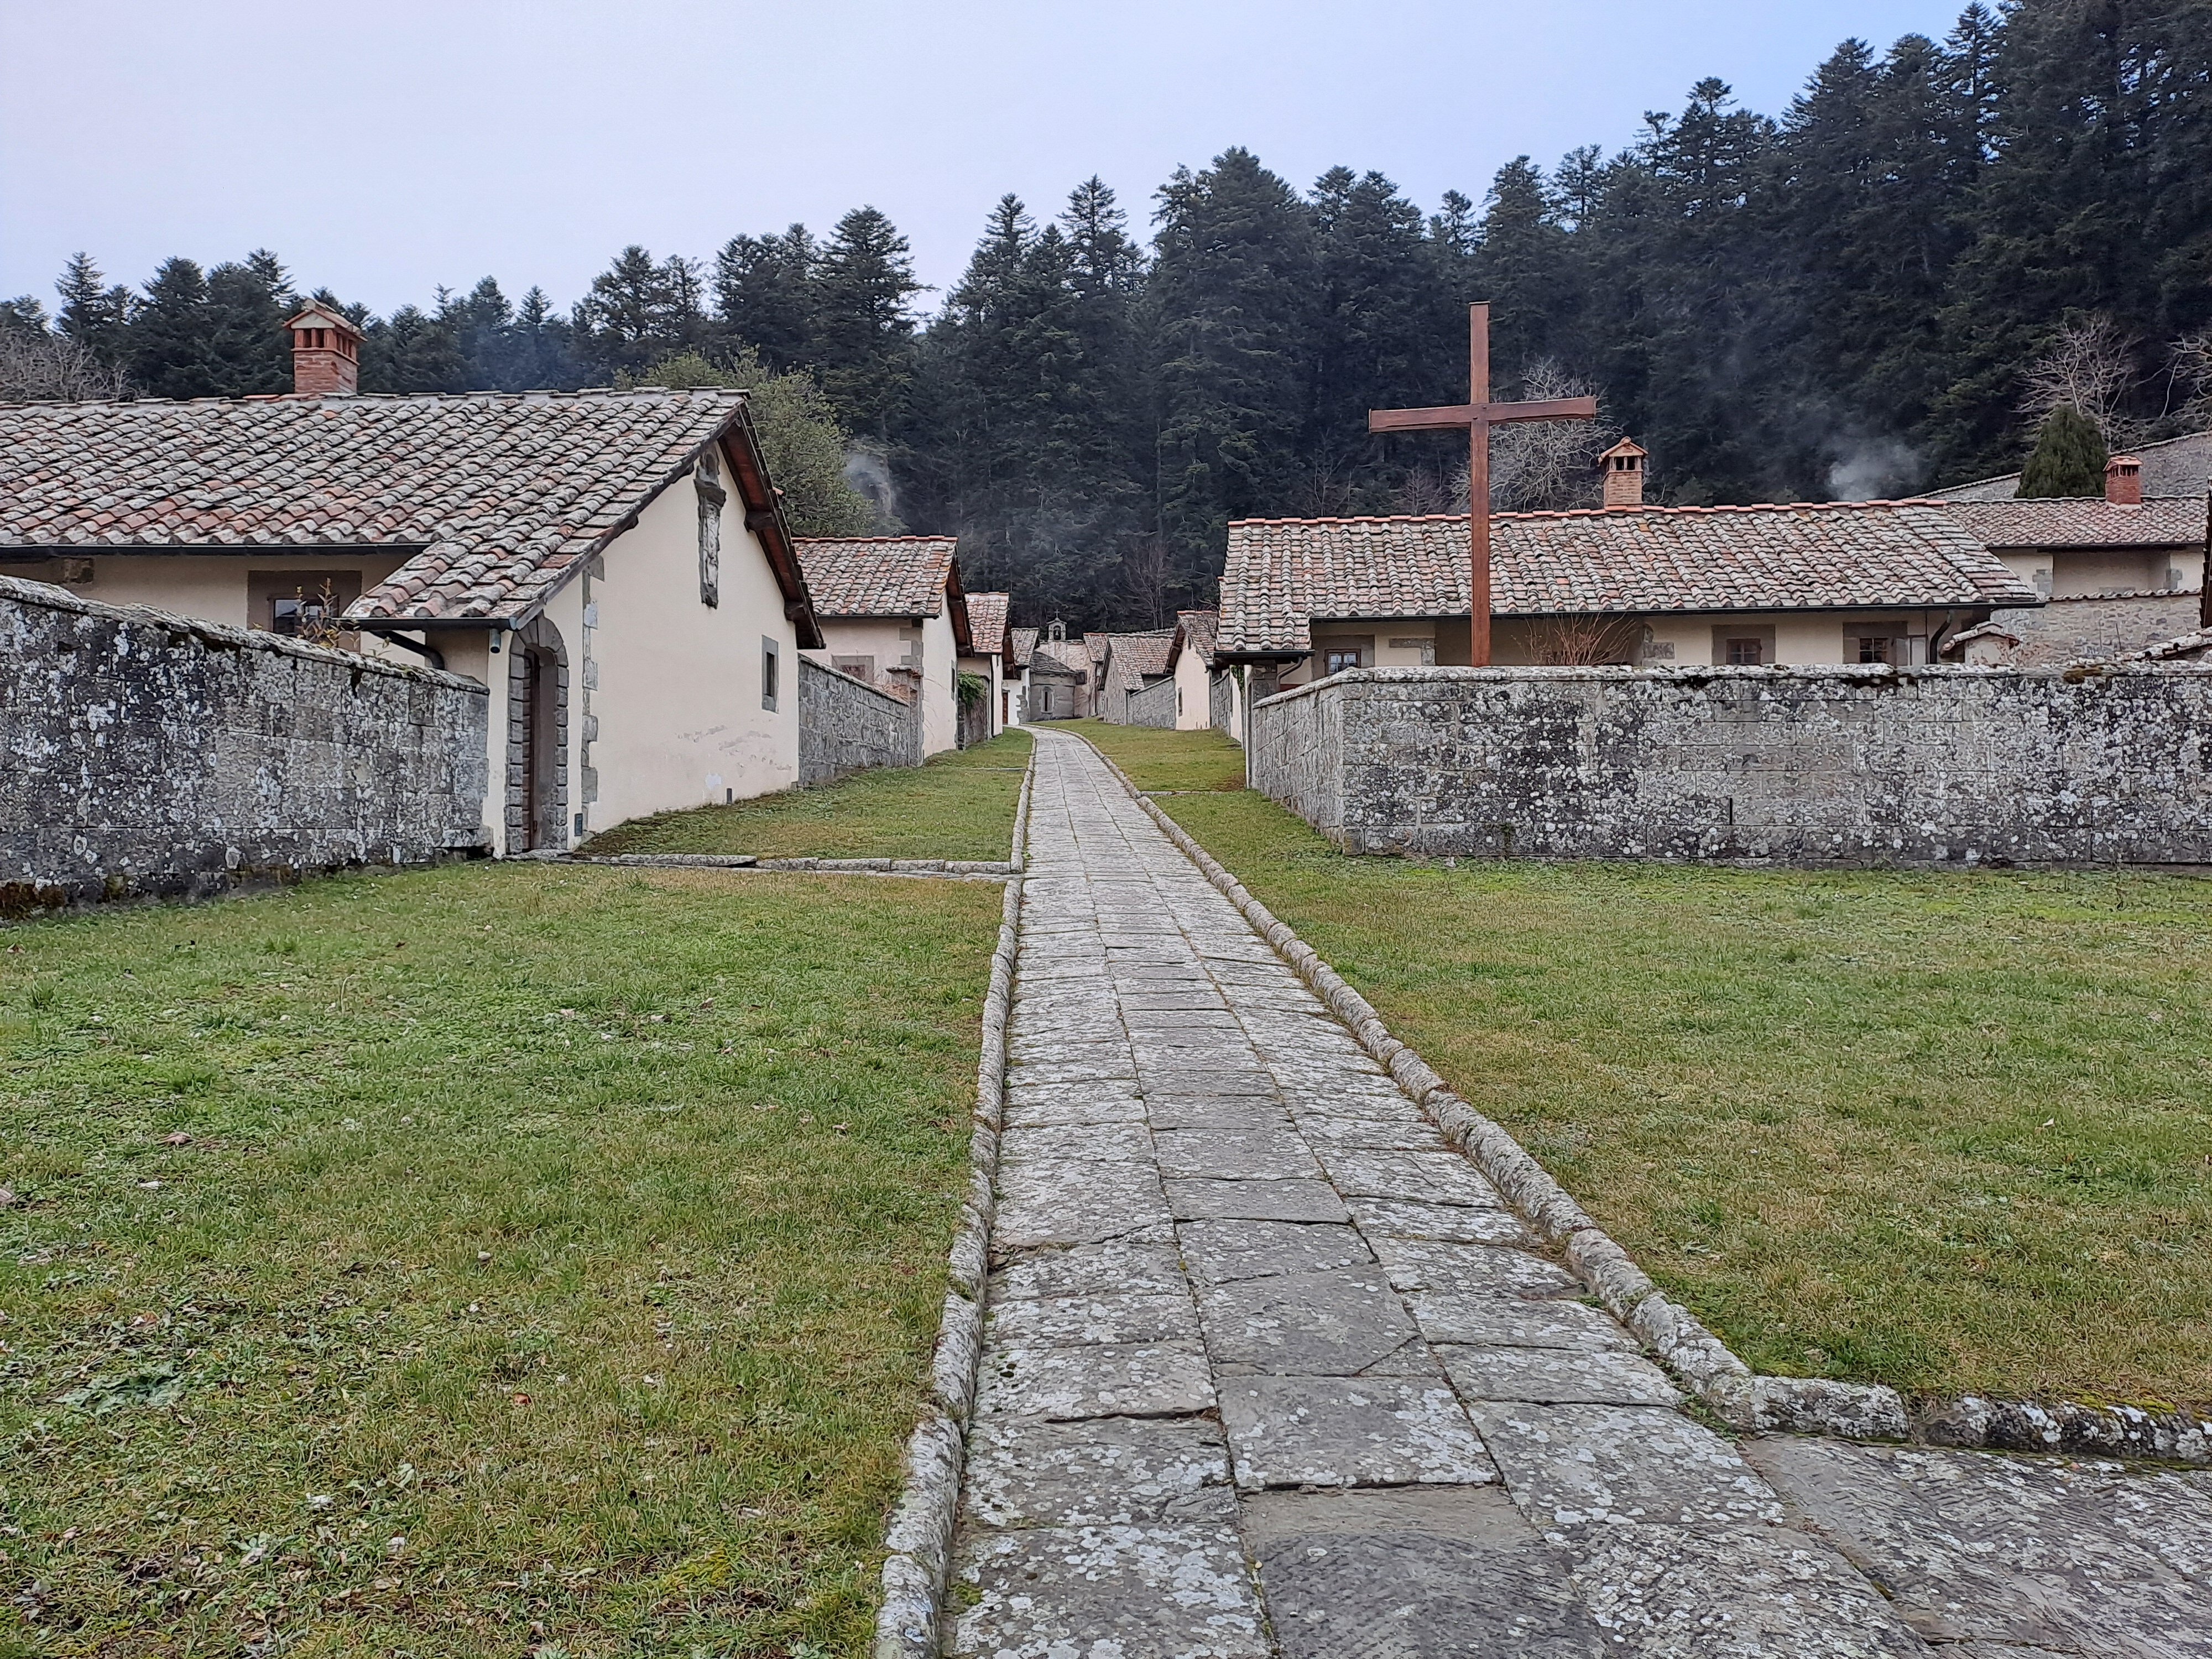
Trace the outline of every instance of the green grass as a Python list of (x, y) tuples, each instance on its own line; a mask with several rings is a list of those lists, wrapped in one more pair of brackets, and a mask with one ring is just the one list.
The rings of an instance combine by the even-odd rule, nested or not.
[[(1349, 858), (1259, 795), (1170, 796), (1159, 803), (1336, 968), (1469, 1100), (1510, 1128), (1669, 1291), (1679, 1294), (1759, 1370), (1888, 1382), (1906, 1389), (2212, 1405), (2212, 882), (2185, 878), (2094, 874), (1792, 872), (1618, 864), (1442, 863)], [(1199, 763), (1161, 764), (1162, 732), (1133, 744), (1112, 727), (1096, 734), (1144, 788)]]
[(1087, 738), (1113, 757), (1133, 778), (1142, 770), (1141, 790), (1163, 792), (1242, 790), (1244, 787), (1244, 751), (1224, 734), (1215, 731), (1178, 732), (1114, 724), (1089, 719), (1054, 722), (1046, 729), (1071, 732)]
[(963, 1181), (981, 1010), (1000, 897), (993, 885), (509, 865), (322, 881), (267, 897), (60, 918), (0, 932), (0, 1651), (53, 1655), (859, 1655), (866, 1650), (884, 1522), (921, 1397)]
[(763, 857), (830, 857), (997, 860), (1007, 859), (1030, 738), (1017, 728), (969, 750), (938, 755), (919, 768), (877, 769), (817, 787), (788, 790), (729, 805), (665, 813), (633, 821), (597, 836), (582, 850), (592, 855), (654, 853), (750, 854)]

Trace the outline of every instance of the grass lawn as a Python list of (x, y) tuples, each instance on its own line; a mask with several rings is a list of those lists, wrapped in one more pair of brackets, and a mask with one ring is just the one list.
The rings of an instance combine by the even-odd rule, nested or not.
[(1052, 722), (1047, 729), (1071, 732), (1091, 740), (1115, 760), (1140, 788), (1149, 792), (1241, 791), (1244, 787), (1244, 752), (1225, 735), (1216, 731), (1180, 732), (1133, 726), (1087, 719)]
[(940, 754), (919, 768), (878, 769), (817, 787), (792, 789), (726, 806), (699, 808), (634, 820), (594, 838), (582, 851), (593, 855), (653, 853), (750, 854), (763, 857), (846, 857), (1000, 860), (1008, 859), (1022, 775), (1029, 760), (1030, 738), (1018, 727), (969, 750)]
[(60, 918), (0, 930), (0, 1655), (811, 1656), (866, 1651), (884, 1520), (919, 1402), (964, 1173), (980, 1014), (1001, 896), (996, 885), (520, 865), (319, 881), (267, 897)]
[[(1760, 1370), (1889, 1382), (1911, 1390), (2212, 1404), (2212, 881), (2153, 876), (1765, 872), (1623, 864), (1437, 863), (1342, 856), (1301, 822), (1254, 793), (1169, 796), (1159, 803), (1330, 962), (1470, 1101), (1508, 1127), (1634, 1255)], [(1143, 788), (1183, 787), (1214, 738), (1105, 727), (1092, 733)], [(1188, 746), (1188, 761), (1159, 763), (1170, 739)]]

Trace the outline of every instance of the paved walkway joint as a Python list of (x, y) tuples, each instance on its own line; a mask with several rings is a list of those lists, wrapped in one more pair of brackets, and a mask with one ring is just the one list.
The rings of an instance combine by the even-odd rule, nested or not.
[(1085, 744), (1038, 732), (984, 1345), (948, 1609), (948, 1652), (1029, 1659), (1438, 1659), (1465, 1655), (1928, 1655), (1938, 1643), (1960, 1659), (2057, 1652), (2212, 1656), (2212, 1477), (1770, 1437), (1739, 1444), (1693, 1419), (1669, 1378), (1543, 1249), (1470, 1162), (1444, 1145), (1411, 1101), (1146, 817)]

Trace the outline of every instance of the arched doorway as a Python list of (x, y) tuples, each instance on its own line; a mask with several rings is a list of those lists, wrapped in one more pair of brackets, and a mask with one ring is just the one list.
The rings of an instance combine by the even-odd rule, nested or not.
[(508, 665), (506, 842), (508, 853), (568, 846), (568, 669), (565, 651), (557, 629), (542, 616), (513, 635)]

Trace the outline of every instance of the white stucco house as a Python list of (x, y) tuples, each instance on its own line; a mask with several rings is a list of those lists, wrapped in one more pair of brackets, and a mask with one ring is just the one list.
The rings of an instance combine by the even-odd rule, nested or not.
[(963, 707), (963, 725), (972, 726), (971, 740), (987, 740), (1016, 723), (1014, 691), (1007, 670), (1011, 649), (1007, 623), (1011, 598), (1007, 592), (967, 593), (964, 602), (972, 649), (958, 659), (961, 671), (976, 676), (986, 686), (981, 718), (972, 718)]
[(954, 748), (958, 742), (957, 679), (960, 658), (973, 653), (968, 617), (957, 572), (955, 538), (906, 536), (869, 538), (800, 538), (793, 544), (824, 639), (816, 659), (865, 681), (886, 687), (920, 703), (923, 757)]
[(568, 848), (596, 831), (653, 811), (728, 801), (793, 785), (799, 771), (795, 653), (823, 644), (799, 562), (739, 391), (365, 396), (355, 392), (358, 336), (343, 317), (313, 306), (292, 319), (295, 392), (243, 398), (0, 406), (0, 571), (56, 583), (91, 599), (303, 636), (403, 661), (426, 660), (482, 681), (491, 691), (486, 826), (499, 853)]

